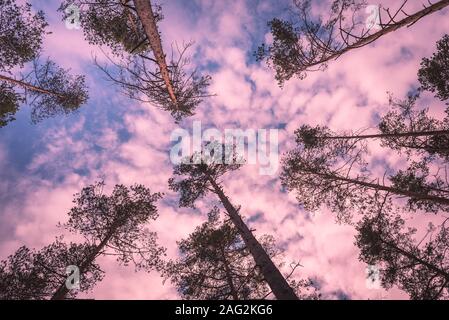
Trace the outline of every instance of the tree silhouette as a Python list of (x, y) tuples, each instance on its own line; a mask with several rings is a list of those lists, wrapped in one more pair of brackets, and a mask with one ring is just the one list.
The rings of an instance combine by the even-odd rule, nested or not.
[[(41, 48), (43, 36), (47, 25), (44, 18), (44, 14), (39, 10), (35, 15), (31, 11), (31, 5), (27, 3), (22, 6), (16, 5), (13, 1), (3, 0), (0, 4), (0, 72), (4, 73), (0, 75), (0, 128), (12, 120), (19, 107), (19, 103), (27, 101), (30, 96), (32, 109), (32, 122), (36, 123), (45, 118), (61, 114), (67, 114), (76, 110), (88, 100), (84, 76), (71, 76), (68, 72), (49, 60), (39, 63), (38, 59)], [(11, 69), (15, 67), (23, 68), (24, 64), (30, 61), (34, 61), (32, 71), (28, 74), (19, 78), (15, 77), (11, 74)]]
[(162, 265), (161, 256), (165, 254), (165, 249), (156, 245), (157, 233), (148, 231), (145, 225), (152, 220), (157, 219), (158, 215), (155, 202), (161, 198), (161, 193), (151, 193), (149, 189), (141, 185), (130, 186), (116, 185), (110, 196), (103, 194), (104, 183), (100, 182), (84, 188), (80, 193), (75, 195), (74, 206), (68, 214), (69, 218), (67, 222), (61, 226), (71, 232), (79, 234), (85, 238), (85, 242), (81, 244), (65, 244), (58, 240), (54, 243), (37, 252), (32, 251), (25, 247), (20, 248), (14, 255), (0, 265), (0, 285), (8, 288), (5, 294), (6, 299), (24, 298), (29, 299), (41, 299), (50, 298), (55, 300), (73, 298), (78, 293), (69, 289), (66, 284), (67, 276), (65, 272), (67, 266), (72, 265), (78, 267), (80, 277), (80, 291), (90, 290), (96, 282), (102, 279), (102, 272), (95, 260), (100, 256), (114, 256), (120, 264), (126, 265), (130, 263), (134, 264), (137, 270), (143, 269), (149, 271), (153, 269), (159, 269)]
[(433, 54), (431, 58), (422, 58), (421, 67), (418, 73), (419, 80), (423, 89), (436, 93), (436, 96), (443, 101), (449, 99), (449, 35), (446, 34), (442, 39), (437, 42), (437, 52)]
[(378, 22), (373, 21), (367, 26), (366, 4), (362, 1), (354, 0), (334, 0), (331, 5), (329, 17), (323, 22), (321, 17), (314, 16), (310, 0), (294, 0), (294, 13), (296, 17), (291, 21), (275, 18), (268, 22), (274, 42), (270, 45), (264, 44), (257, 49), (256, 56), (258, 60), (265, 60), (276, 71), (276, 79), (280, 86), (295, 75), (302, 80), (308, 72), (324, 69), (329, 62), (352, 50), (368, 45), (383, 36), (404, 27), (412, 25), (424, 17), (443, 9), (449, 5), (449, 0), (439, 1), (433, 4), (423, 4), (423, 9), (410, 14), (406, 13), (405, 8), (409, 0), (404, 0), (399, 8), (392, 13), (389, 8), (379, 8), (373, 13), (379, 17)]
[[(60, 10), (63, 11), (71, 4), (79, 6), (82, 17), (80, 21), (86, 38), (92, 44), (109, 46), (116, 57), (108, 57), (113, 69), (103, 66), (96, 62), (97, 66), (105, 73), (108, 79), (120, 86), (131, 99), (151, 103), (163, 110), (170, 112), (176, 122), (186, 117), (193, 115), (195, 109), (205, 97), (209, 97), (206, 90), (210, 83), (210, 76), (200, 76), (196, 70), (187, 71), (189, 60), (185, 55), (190, 43), (180, 48), (173, 49), (169, 62), (167, 62), (156, 23), (162, 19), (161, 7), (152, 5), (148, 0), (140, 0), (132, 1), (128, 0), (112, 1), (98, 0), (87, 2), (80, 0), (68, 0), (61, 5)], [(64, 19), (69, 16), (65, 12)]]
[[(207, 222), (196, 228), (194, 232), (186, 239), (181, 240), (178, 245), (181, 256), (180, 260), (168, 262), (164, 276), (171, 279), (184, 299), (223, 300), (233, 299), (233, 300), (261, 298), (267, 294), (268, 289), (261, 275), (237, 230), (229, 221), (223, 222), (219, 221), (219, 213), (217, 209)], [(277, 253), (273, 245), (267, 251), (269, 243), (261, 242), (271, 259)]]
[[(41, 64), (35, 60), (33, 72), (21, 79), (12, 78), (0, 75), (0, 81), (4, 81), (9, 84), (9, 88), (3, 85), (3, 96), (20, 95), (25, 99), (28, 95), (30, 98), (30, 104), (32, 108), (31, 118), (33, 123), (39, 122), (46, 118), (52, 117), (61, 114), (68, 114), (74, 112), (83, 104), (88, 100), (88, 94), (86, 89), (84, 76), (71, 76), (68, 71), (57, 66), (54, 62), (47, 60), (45, 63)], [(11, 91), (12, 87), (19, 87), (12, 94)], [(18, 100), (10, 99), (10, 103)]]
[[(67, 266), (79, 266), (85, 258), (95, 250), (94, 246), (87, 244), (64, 243), (61, 238), (57, 238), (56, 241), (38, 251), (30, 249), (24, 246), (20, 247), (13, 255), (9, 256), (7, 260), (0, 262), (0, 299), (5, 300), (37, 300), (50, 299), (58, 288), (63, 284), (65, 285), (68, 275), (66, 271)], [(83, 271), (80, 275), (79, 290), (68, 290), (66, 298), (70, 299), (75, 297), (78, 292), (85, 292), (91, 290), (97, 281), (101, 281), (103, 277), (103, 272), (97, 264), (92, 261)]]
[(351, 218), (351, 210), (362, 212), (370, 207), (366, 197), (376, 191), (407, 199), (407, 205), (410, 210), (423, 210), (430, 212), (447, 211), (449, 207), (448, 186), (446, 181), (437, 180), (429, 182), (425, 179), (429, 176), (426, 170), (427, 161), (424, 161), (414, 167), (412, 165), (409, 172), (392, 174), (387, 178), (391, 183), (386, 182), (386, 177), (375, 178), (371, 176), (364, 158), (366, 151), (366, 145), (362, 143), (356, 143), (350, 140), (332, 140), (311, 149), (299, 143), (296, 148), (286, 153), (282, 161), (282, 167), (281, 180), (284, 187), (290, 191), (295, 190), (298, 201), (310, 210), (314, 210), (324, 204), (337, 214), (337, 219), (346, 222)]
[(178, 106), (178, 102), (174, 90), (167, 64), (166, 62), (161, 40), (157, 27), (154, 14), (152, 9), (151, 0), (133, 0), (136, 8), (137, 13), (143, 26), (152, 50), (155, 59), (160, 71), (161, 76), (163, 80), (169, 95), (171, 101), (176, 109)]
[(382, 284), (387, 290), (395, 284), (409, 294), (411, 299), (427, 300), (432, 299), (449, 299), (449, 261), (446, 254), (449, 243), (449, 229), (446, 225), (447, 219), (438, 227), (430, 225), (425, 237), (418, 242), (415, 238), (416, 229), (410, 228), (405, 228), (405, 222), (398, 213), (393, 210), (391, 202), (386, 196), (380, 197), (376, 197), (374, 204), (370, 209), (370, 213), (363, 217), (357, 226), (358, 234), (356, 238), (356, 245), (361, 249), (359, 260), (378, 267)]
[(242, 219), (239, 213), (239, 209), (235, 208), (225, 194), (219, 180), (221, 176), (230, 171), (237, 170), (241, 165), (237, 154), (231, 150), (230, 146), (217, 143), (211, 143), (204, 146), (202, 152), (193, 154), (190, 158), (186, 158), (182, 163), (175, 166), (173, 172), (174, 176), (168, 180), (170, 189), (180, 193), (179, 207), (194, 207), (194, 202), (198, 199), (203, 197), (209, 192), (215, 193), (224, 207), (230, 219), (239, 232), (245, 244), (252, 256), (255, 262), (260, 268), (261, 272), (277, 299), (297, 299), (296, 295), (274, 263)]
[(166, 88), (163, 84), (163, 79), (160, 71), (156, 66), (152, 58), (146, 52), (138, 55), (124, 57), (118, 61), (110, 60), (113, 66), (112, 70), (96, 62), (97, 66), (105, 73), (108, 79), (122, 88), (124, 93), (130, 98), (139, 101), (153, 104), (161, 110), (168, 111), (177, 123), (184, 118), (194, 115), (195, 108), (201, 103), (204, 98), (212, 96), (206, 92), (211, 80), (210, 76), (200, 76), (196, 70), (189, 74), (184, 71), (189, 63), (189, 60), (185, 56), (186, 51), (192, 44), (187, 44), (182, 48), (178, 48), (177, 58), (173, 55), (168, 67), (170, 72), (169, 75), (173, 84), (173, 88), (177, 101), (175, 105), (170, 97)]
[[(164, 248), (158, 247), (156, 243), (157, 235), (145, 229), (144, 225), (158, 217), (155, 202), (161, 198), (161, 193), (151, 193), (149, 189), (141, 185), (135, 185), (129, 188), (122, 185), (116, 185), (110, 196), (104, 195), (102, 191), (104, 184), (102, 182), (84, 188), (74, 201), (75, 205), (68, 214), (70, 219), (63, 225), (68, 231), (80, 233), (85, 238), (87, 243), (94, 244), (95, 248), (83, 261), (79, 266), (80, 273), (84, 272), (87, 267), (92, 264), (99, 255), (111, 255), (116, 257), (118, 262), (127, 265), (132, 262), (136, 268), (150, 270), (154, 268), (159, 268), (161, 262), (160, 257), (165, 252)], [(51, 299), (64, 299), (68, 292), (66, 285), (62, 283)]]
[(378, 132), (371, 134), (365, 134), (357, 132), (343, 133), (334, 133), (329, 128), (321, 126), (312, 127), (308, 125), (302, 125), (299, 129), (295, 131), (296, 138), (296, 142), (303, 144), (305, 148), (310, 148), (319, 147), (334, 140), (350, 140), (354, 143), (360, 141), (370, 139), (380, 139), (383, 146), (399, 151), (403, 151), (410, 157), (413, 153), (417, 153), (421, 156), (431, 158), (437, 155), (445, 160), (449, 160), (449, 115), (441, 121), (428, 115), (428, 109), (417, 110), (416, 105), (417, 95), (411, 95), (405, 100), (397, 100), (390, 96), (390, 105), (392, 109), (382, 117), (378, 125)]
[[(209, 219), (185, 239), (178, 242), (181, 258), (167, 263), (164, 273), (164, 278), (169, 279), (177, 288), (183, 299), (222, 300), (237, 300), (260, 299), (267, 297), (270, 293), (269, 287), (246, 246), (239, 232), (229, 220), (220, 221), (218, 208), (214, 208), (208, 215)], [(259, 240), (262, 246), (273, 261), (283, 252), (277, 248), (273, 237), (265, 235)], [(310, 282), (302, 280), (296, 283), (292, 282), (298, 289), (298, 296), (304, 299), (318, 299), (319, 295), (315, 292), (300, 292), (310, 290)], [(290, 276), (299, 264), (296, 264)]]
[(0, 83), (0, 128), (7, 125), (10, 122), (15, 120), (14, 114), (18, 111), (21, 98), (17, 93), (13, 91), (12, 87), (4, 83)]
[(23, 67), (25, 63), (38, 57), (41, 48), (43, 37), (47, 24), (44, 17), (44, 14), (41, 10), (33, 14), (31, 6), (28, 2), (21, 6), (16, 4), (16, 1), (10, 0), (0, 0), (0, 72), (7, 72), (14, 67)]
[[(83, 0), (68, 0), (62, 2), (59, 11), (63, 12), (63, 19), (69, 19), (72, 13), (67, 10), (71, 6), (76, 6), (80, 12), (80, 23), (85, 37), (88, 42), (94, 45), (109, 47), (115, 55), (121, 55), (124, 53), (130, 53), (137, 54), (151, 49), (143, 26), (140, 20), (132, 0), (95, 0), (87, 2)], [(160, 6), (152, 6), (152, 10), (155, 24), (163, 19)]]

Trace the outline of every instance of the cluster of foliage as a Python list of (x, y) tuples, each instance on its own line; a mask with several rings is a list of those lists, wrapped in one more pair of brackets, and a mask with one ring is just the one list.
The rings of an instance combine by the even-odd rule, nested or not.
[[(32, 122), (36, 123), (46, 118), (61, 114), (67, 114), (76, 110), (87, 101), (88, 95), (84, 76), (71, 76), (69, 71), (59, 67), (52, 61), (39, 59), (43, 38), (46, 32), (47, 23), (42, 10), (33, 14), (31, 4), (17, 5), (13, 0), (0, 0), (0, 7), (0, 128), (15, 120), (14, 114), (19, 110), (19, 104), (27, 101), (32, 108)], [(13, 68), (23, 68), (32, 61), (31, 72), (24, 76), (14, 77), (11, 73)]]

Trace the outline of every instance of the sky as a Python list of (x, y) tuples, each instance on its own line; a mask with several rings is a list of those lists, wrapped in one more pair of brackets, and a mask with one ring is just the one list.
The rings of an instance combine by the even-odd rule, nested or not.
[[(363, 48), (349, 52), (330, 64), (324, 72), (309, 73), (305, 80), (292, 79), (279, 89), (272, 70), (255, 61), (253, 53), (261, 43), (270, 40), (266, 23), (270, 18), (283, 16), (291, 3), (287, 1), (228, 0), (224, 1), (200, 0), (162, 2), (164, 19), (158, 26), (167, 52), (172, 44), (194, 41), (194, 45), (190, 50), (192, 67), (212, 76), (210, 91), (216, 95), (205, 100), (193, 116), (176, 125), (169, 114), (149, 104), (130, 100), (115, 87), (93, 63), (93, 56), (106, 63), (103, 52), (85, 41), (81, 30), (68, 30), (57, 11), (60, 1), (33, 1), (33, 7), (45, 11), (51, 33), (45, 37), (43, 54), (74, 73), (86, 75), (90, 100), (76, 114), (48, 119), (36, 125), (30, 124), (30, 107), (23, 105), (16, 120), (0, 130), (0, 259), (4, 259), (22, 245), (38, 249), (52, 242), (62, 231), (55, 225), (65, 221), (75, 192), (103, 178), (109, 191), (116, 184), (144, 184), (154, 192), (165, 192), (164, 198), (158, 202), (159, 219), (148, 226), (159, 234), (159, 243), (166, 247), (169, 259), (178, 255), (176, 242), (184, 238), (206, 219), (208, 210), (219, 203), (212, 194), (198, 202), (197, 209), (177, 208), (178, 195), (168, 189), (167, 181), (172, 176), (172, 164), (170, 160), (171, 135), (174, 130), (182, 128), (191, 132), (194, 121), (200, 121), (203, 129), (216, 128), (222, 132), (226, 129), (278, 129), (280, 155), (295, 146), (293, 131), (303, 124), (328, 126), (336, 131), (374, 128), (380, 116), (388, 110), (388, 91), (399, 99), (418, 86), (417, 73), (421, 59), (435, 52), (435, 44), (449, 29), (448, 8), (421, 20), (410, 28), (405, 28), (388, 35)], [(312, 277), (326, 299), (401, 299), (407, 297), (398, 289), (369, 289), (366, 284), (366, 265), (358, 261), (358, 250), (354, 244), (354, 226), (336, 224), (334, 215), (324, 208), (316, 212), (307, 212), (299, 206), (293, 193), (287, 193), (280, 187), (279, 170), (273, 175), (261, 175), (258, 166), (249, 164), (223, 177), (223, 185), (226, 193), (235, 205), (242, 205), (241, 211), (256, 235), (271, 234), (285, 251), (283, 272), (288, 273), (290, 263), (299, 261), (302, 266), (295, 273), (296, 279)], [(134, 268), (121, 266), (112, 257), (103, 257), (98, 260), (107, 275), (91, 292), (81, 295), (98, 299), (177, 299), (176, 289), (156, 272), (134, 272)], [(370, 170), (381, 176), (385, 169), (401, 169), (406, 162), (397, 154), (372, 142), (369, 147)], [(444, 106), (424, 95), (423, 102), (437, 118), (442, 115)], [(412, 224), (426, 225), (428, 216), (410, 216), (405, 219)], [(388, 0), (380, 2), (395, 9), (401, 1)], [(326, 1), (312, 1), (320, 9), (326, 8)], [(412, 1), (409, 10), (418, 9), (421, 1)]]

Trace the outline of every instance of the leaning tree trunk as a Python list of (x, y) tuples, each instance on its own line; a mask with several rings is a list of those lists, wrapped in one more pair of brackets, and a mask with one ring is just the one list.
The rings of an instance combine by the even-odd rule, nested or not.
[(44, 89), (25, 82), (1, 75), (0, 76), (0, 81), (3, 81), (11, 83), (11, 84), (20, 86), (28, 90), (30, 90), (36, 92), (55, 96), (59, 97), (63, 97), (61, 94)]
[(158, 31), (153, 12), (151, 2), (150, 0), (134, 0), (135, 7), (140, 20), (143, 26), (152, 50), (160, 70), (162, 78), (165, 84), (171, 100), (177, 108), (178, 104), (177, 99), (175, 95), (173, 86), (171, 82), (167, 65), (164, 54), (160, 36)]
[(410, 191), (382, 185), (349, 178), (331, 174), (321, 173), (314, 171), (310, 171), (310, 173), (320, 176), (326, 179), (331, 180), (346, 182), (351, 184), (365, 187), (371, 189), (389, 192), (393, 194), (399, 195), (418, 200), (429, 201), (445, 205), (449, 205), (449, 199), (437, 196), (432, 195), (428, 195)]
[(210, 176), (209, 180), (232, 221), (241, 234), (246, 246), (252, 255), (257, 265), (259, 266), (264, 277), (276, 298), (280, 300), (297, 300), (298, 298), (281, 273), (272, 261), (262, 246), (255, 237), (241, 218), (238, 212), (230, 202), (219, 185)]
[(354, 43), (318, 61), (307, 66), (312, 67), (337, 58), (343, 54), (351, 50), (359, 48), (369, 44), (381, 37), (387, 34), (397, 30), (403, 27), (412, 25), (424, 17), (428, 15), (443, 9), (449, 5), (449, 0), (442, 0), (423, 9), (411, 15), (407, 15), (407, 17), (397, 22), (387, 26), (381, 30), (372, 34), (372, 35), (362, 38)]
[(222, 246), (220, 249), (220, 250), (223, 257), (223, 262), (226, 275), (226, 278), (230, 288), (230, 293), (234, 300), (239, 300), (239, 295), (238, 297), (237, 291), (235, 287), (234, 282), (232, 278), (231, 270), (229, 266), (229, 264), (226, 258), (225, 250)]

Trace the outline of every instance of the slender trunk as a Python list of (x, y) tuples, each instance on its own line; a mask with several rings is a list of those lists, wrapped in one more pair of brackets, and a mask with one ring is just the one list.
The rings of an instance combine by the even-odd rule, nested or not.
[(168, 69), (164, 54), (160, 36), (158, 31), (153, 12), (151, 2), (150, 0), (134, 0), (135, 7), (140, 20), (143, 26), (159, 68), (171, 100), (177, 108), (178, 104), (170, 78)]
[(381, 37), (387, 34), (397, 30), (403, 27), (411, 25), (417, 22), (422, 18), (426, 16), (442, 9), (449, 5), (449, 0), (443, 0), (431, 5), (426, 8), (406, 17), (398, 22), (388, 26), (377, 32), (376, 32), (369, 36), (361, 39), (353, 44), (348, 46), (343, 49), (336, 52), (329, 56), (309, 65), (308, 67), (312, 67), (337, 58), (343, 54), (353, 49), (359, 48), (363, 46), (367, 45)]
[[(79, 271), (80, 275), (82, 275), (87, 267), (88, 267), (94, 262), (98, 255), (113, 235), (114, 233), (112, 230), (101, 242), (98, 246), (96, 246), (94, 251), (89, 255), (79, 267)], [(64, 281), (53, 295), (51, 299), (52, 300), (61, 300), (65, 299), (69, 291), (69, 290), (66, 285), (66, 281)]]
[(372, 189), (390, 192), (394, 194), (404, 196), (415, 199), (431, 201), (437, 203), (445, 205), (449, 205), (449, 199), (437, 196), (423, 194), (396, 188), (381, 185), (362, 181), (355, 179), (347, 178), (336, 175), (319, 173), (317, 172), (310, 172), (312, 173), (330, 180), (334, 180), (347, 182), (353, 184), (363, 186)]
[(230, 288), (231, 294), (234, 300), (239, 300), (239, 298), (233, 282), (233, 281), (230, 268), (229, 267), (228, 261), (227, 261), (224, 248), (220, 247), (223, 258), (223, 262), (225, 270), (227, 282), (228, 282)]
[(18, 85), (26, 89), (37, 92), (55, 96), (59, 97), (63, 97), (62, 95), (51, 91), (46, 90), (41, 88), (22, 81), (18, 80), (8, 77), (1, 75), (0, 76), (0, 80), (5, 81), (11, 83), (15, 85)]
[(264, 249), (249, 229), (241, 218), (237, 210), (233, 206), (225, 195), (220, 186), (210, 177), (209, 178), (210, 182), (233, 223), (239, 231), (244, 241), (246, 246), (254, 258), (256, 265), (259, 266), (264, 277), (276, 298), (280, 300), (297, 300), (298, 298), (281, 273), (272, 261)]
[(394, 133), (376, 134), (363, 135), (345, 136), (327, 136), (321, 137), (318, 139), (329, 140), (335, 140), (342, 139), (340, 140), (361, 139), (378, 138), (401, 137), (418, 137), (422, 136), (445, 135), (449, 135), (449, 130), (435, 130), (433, 131), (411, 132)]
[(449, 274), (448, 272), (441, 269), (434, 265), (429, 263), (418, 257), (406, 251), (392, 243), (384, 240), (380, 239), (381, 242), (388, 246), (402, 255), (410, 259), (411, 260), (415, 261), (424, 266), (430, 270), (445, 278), (447, 280), (445, 281), (449, 281)]

